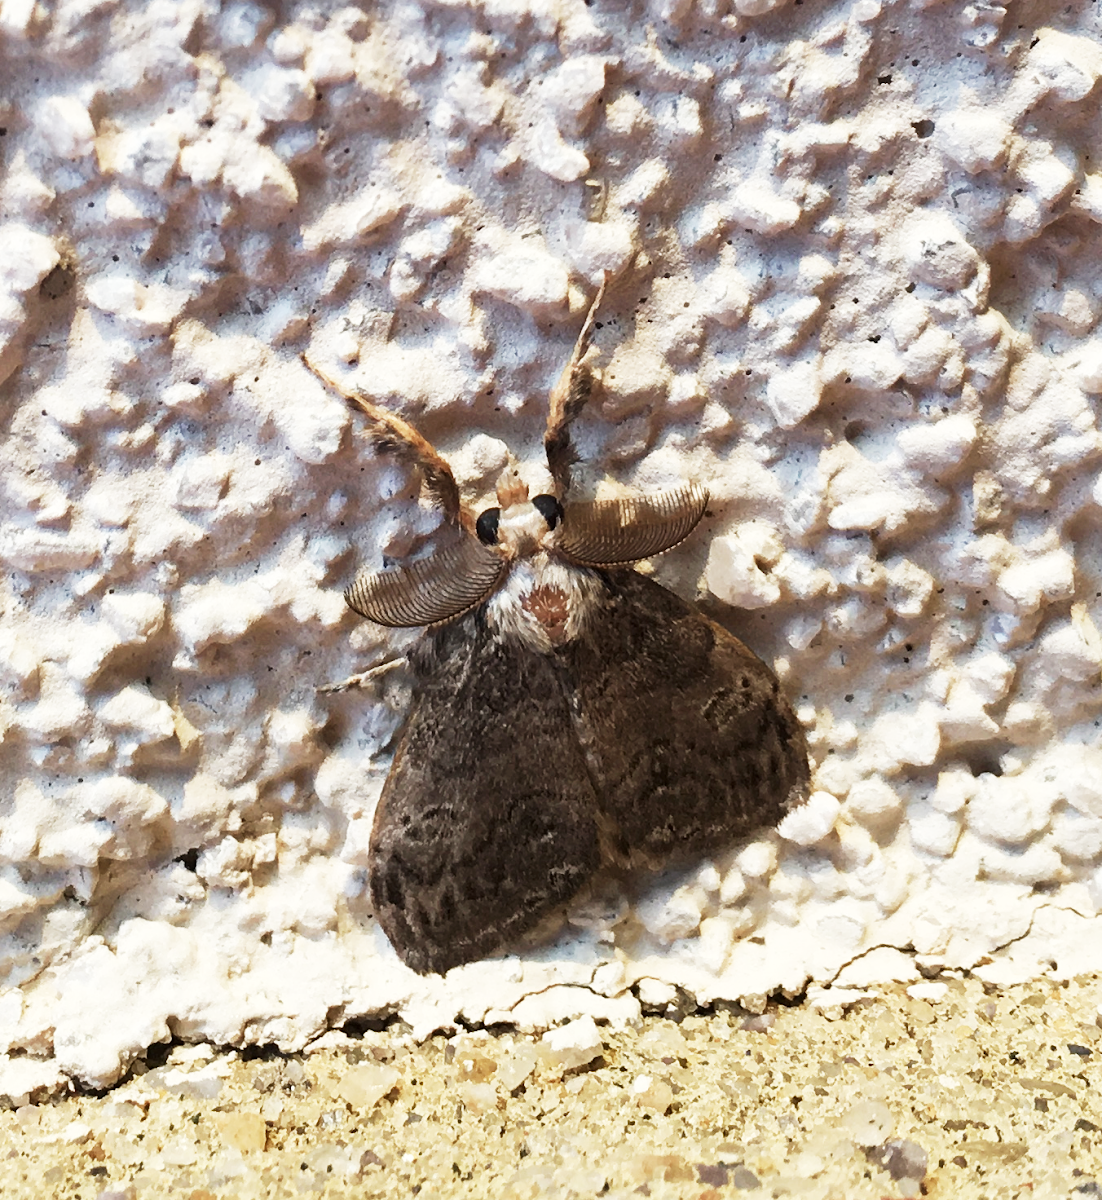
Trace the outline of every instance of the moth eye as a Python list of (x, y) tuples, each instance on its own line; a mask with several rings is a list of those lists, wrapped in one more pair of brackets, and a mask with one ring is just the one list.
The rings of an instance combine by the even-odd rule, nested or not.
[(545, 520), (550, 530), (554, 530), (563, 516), (563, 509), (558, 499), (551, 494), (542, 494), (534, 497), (531, 502)]
[(494, 507), (484, 511), (478, 516), (475, 527), (477, 536), (482, 543), (488, 545), (496, 544), (498, 535), (500, 508)]

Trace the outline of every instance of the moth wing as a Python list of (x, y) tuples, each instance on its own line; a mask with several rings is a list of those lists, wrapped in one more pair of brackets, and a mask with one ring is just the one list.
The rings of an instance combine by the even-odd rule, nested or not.
[(638, 857), (652, 864), (708, 853), (761, 826), (775, 824), (806, 795), (809, 771), (804, 733), (773, 672), (741, 642), (674, 594), (634, 571), (608, 572), (606, 602), (594, 608), (584, 634), (567, 649), (568, 672), (575, 696), (575, 712), (603, 812), (619, 830), (618, 852), (628, 861)]
[(610, 567), (632, 563), (668, 550), (683, 540), (697, 525), (704, 513), (709, 497), (708, 490), (694, 483), (649, 495), (628, 496), (610, 500), (567, 504), (555, 548), (575, 563), (593, 567)]
[(345, 593), (346, 603), (357, 613), (385, 626), (394, 627), (426, 626), (456, 617), (482, 602), (494, 591), (507, 565), (501, 555), (465, 533), (456, 541), (424, 559), (379, 571), (362, 570)]
[(412, 664), (423, 678), (375, 815), (370, 854), (370, 884), (375, 916), (402, 960), (419, 973), (438, 972), (494, 953), (534, 927), (547, 914), (571, 899), (597, 868), (599, 859), (595, 796), (556, 670), (546, 657), (492, 640), (478, 616), (427, 634), (424, 662)]

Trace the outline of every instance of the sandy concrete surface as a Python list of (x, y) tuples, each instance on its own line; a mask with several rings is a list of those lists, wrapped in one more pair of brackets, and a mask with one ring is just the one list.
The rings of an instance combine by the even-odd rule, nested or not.
[(102, 1095), (72, 1095), (0, 1113), (4, 1200), (49, 1196), (88, 1200), (216, 1200), (310, 1196), (628, 1197), (802, 1196), (807, 1197), (1094, 1197), (1102, 1193), (1102, 1099), (1098, 1096), (1101, 978), (994, 989), (975, 980), (943, 978), (865, 1000), (839, 1015), (800, 1004), (751, 1015), (734, 1008), (703, 1015), (647, 1016), (636, 1028), (614, 1031), (583, 1018), (539, 1038), (477, 1031), (415, 1043), (403, 1026), (327, 1035), (325, 1048), (298, 1057), (181, 1046), (139, 1065), (122, 1085)]

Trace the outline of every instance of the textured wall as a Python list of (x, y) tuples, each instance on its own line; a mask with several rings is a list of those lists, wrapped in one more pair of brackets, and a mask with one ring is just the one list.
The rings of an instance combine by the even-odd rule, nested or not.
[[(965, 968), (994, 980), (1102, 968), (1102, 751), (1098, 751), (1102, 347), (1100, 21), (1090, 3), (975, 4), (753, 0), (326, 4), (2, 0), (0, 7), (0, 896), (0, 1090), (17, 1097), (73, 1077), (108, 1084), (150, 1043), (170, 1037), (302, 1047), (335, 1021), (398, 1011), (422, 1033), (458, 1018), (538, 1027), (579, 1012), (619, 1020), (690, 994), (759, 1003), (777, 989), (835, 1008), (881, 980)], [(712, 514), (688, 543), (653, 564), (658, 580), (722, 618), (776, 668), (810, 733), (816, 794), (787, 824), (677, 876), (603, 883), (541, 947), (425, 980), (405, 970), (370, 920), (364, 877), (371, 816), (410, 691), (399, 675), (367, 694), (315, 693), (402, 643), (348, 613), (340, 595), (357, 566), (415, 551), (434, 530), (410, 473), (366, 450), (355, 418), (300, 365), (302, 349), (409, 417), (447, 454), (474, 499), (489, 491), (507, 451), (536, 460), (547, 396), (604, 270), (614, 275), (597, 336), (605, 384), (580, 432), (591, 492), (605, 478), (643, 491), (692, 478), (712, 489)]]

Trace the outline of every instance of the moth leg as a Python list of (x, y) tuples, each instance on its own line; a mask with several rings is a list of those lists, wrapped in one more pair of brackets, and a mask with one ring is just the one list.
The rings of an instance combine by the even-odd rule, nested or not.
[(369, 686), (377, 679), (391, 670), (408, 664), (407, 656), (401, 655), (384, 661), (365, 671), (352, 676), (341, 682), (317, 687), (316, 691), (320, 694), (338, 693), (356, 688), (364, 688)]
[(592, 343), (592, 336), (596, 315), (605, 293), (609, 275), (605, 273), (575, 344), (571, 357), (550, 394), (548, 418), (544, 438), (544, 443), (548, 466), (561, 499), (565, 497), (570, 485), (570, 469), (576, 457), (569, 428), (587, 403), (592, 391), (593, 377), (591, 369), (584, 362)]
[(300, 357), (305, 366), (330, 389), (361, 410), (368, 419), (368, 430), (377, 451), (392, 453), (413, 463), (420, 468), (425, 490), (450, 524), (462, 526), (474, 533), (474, 518), (462, 503), (457, 482), (448, 463), (422, 434), (401, 417), (364, 396), (350, 391), (316, 364), (304, 353)]

